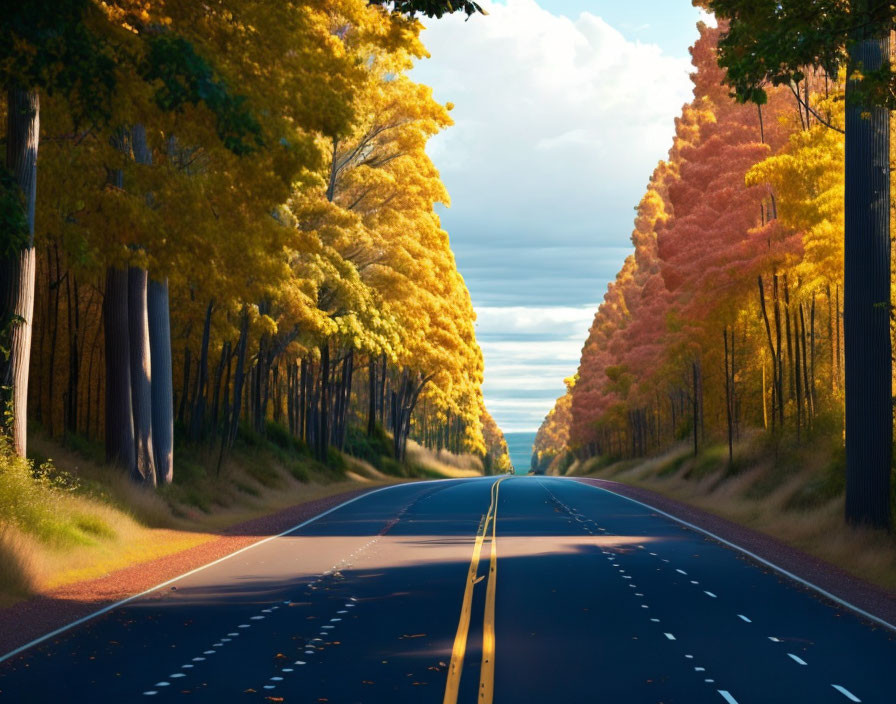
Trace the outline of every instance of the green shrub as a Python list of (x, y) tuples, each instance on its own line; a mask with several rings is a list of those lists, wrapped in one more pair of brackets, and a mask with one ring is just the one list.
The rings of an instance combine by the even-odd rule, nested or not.
[(6, 435), (0, 433), (0, 522), (13, 525), (23, 532), (51, 545), (62, 546), (91, 543), (94, 538), (114, 535), (114, 531), (101, 518), (73, 512), (65, 501), (65, 495), (77, 492), (80, 488), (78, 481), (71, 475), (57, 468), (48, 460), (37, 466), (30, 460), (18, 457), (13, 450), (10, 440)]
[(340, 451), (333, 447), (327, 447), (327, 467), (339, 475), (343, 475), (347, 469), (347, 464), (344, 457)]

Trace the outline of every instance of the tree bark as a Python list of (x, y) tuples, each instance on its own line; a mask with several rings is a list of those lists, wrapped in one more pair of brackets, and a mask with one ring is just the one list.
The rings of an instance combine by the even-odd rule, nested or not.
[(132, 477), (138, 482), (153, 485), (157, 482), (153, 450), (152, 429), (152, 377), (147, 299), (148, 275), (145, 269), (131, 266), (128, 271), (128, 322), (131, 384), (131, 397), (133, 412), (135, 451), (135, 473)]
[(203, 438), (205, 422), (205, 405), (208, 370), (208, 354), (211, 320), (214, 307), (214, 297), (208, 303), (204, 322), (199, 363), (197, 374), (197, 392), (194, 397), (190, 420), (190, 437), (193, 442), (198, 442)]
[(27, 229), (20, 246), (9, 251), (5, 246), (0, 254), (0, 337), (9, 351), (8, 357), (0, 356), (0, 386), (10, 389), (11, 419), (11, 434), (14, 451), (24, 458), (27, 450), (27, 402), (35, 285), (34, 219), (35, 213), (37, 164), (39, 137), (39, 97), (37, 92), (10, 87), (8, 94), (6, 149), (6, 167), (13, 177), (24, 198), (24, 212)]
[(330, 358), (329, 341), (320, 346), (321, 357), (320, 386), (320, 407), (318, 447), (317, 455), (320, 462), (326, 462), (330, 436), (329, 418), (330, 414)]
[(103, 310), (104, 314), (105, 359), (106, 372), (105, 395), (105, 441), (107, 462), (118, 465), (132, 475), (136, 472), (133, 414), (131, 399), (130, 352), (128, 322), (128, 276), (127, 271), (111, 267), (107, 272)]
[(174, 441), (173, 428), (174, 424), (173, 405), (173, 379), (168, 282), (166, 278), (161, 280), (149, 280), (147, 295), (147, 303), (151, 368), (152, 437), (157, 483), (161, 485), (173, 482), (173, 445)]
[(698, 400), (698, 370), (696, 361), (692, 361), (692, 368), (693, 392), (692, 405), (693, 403), (693, 440), (694, 456), (697, 456), (699, 447), (698, 446), (698, 432), (699, 420), (698, 415), (699, 411)]
[(78, 415), (80, 360), (80, 317), (78, 287), (77, 281), (72, 274), (66, 277), (67, 318), (69, 331), (68, 384), (65, 407), (64, 427), (66, 432), (75, 434), (78, 430)]
[(189, 388), (191, 369), (191, 350), (186, 344), (184, 347), (184, 360), (182, 380), (181, 394), (178, 405), (178, 410), (177, 419), (179, 424), (183, 426), (185, 418), (185, 411), (189, 394)]
[[(216, 435), (218, 426), (220, 406), (221, 387), (225, 365), (229, 364), (229, 357), (230, 341), (225, 341), (222, 347), (219, 362), (216, 368), (214, 380), (214, 387), (212, 407), (212, 419), (213, 434)], [(226, 387), (224, 392), (226, 396)]]
[(248, 309), (244, 306), (241, 316), (240, 335), (237, 347), (237, 361), (233, 385), (233, 403), (228, 431), (226, 437), (226, 447), (232, 447), (236, 439), (238, 431), (243, 387), (245, 375), (244, 370), (248, 340), (248, 334), (249, 320)]
[[(890, 318), (890, 238), (889, 113), (888, 108), (861, 104), (855, 95), (862, 79), (858, 77), (847, 81), (845, 140), (845, 243), (844, 306), (846, 453), (846, 489), (845, 516), (849, 523), (888, 528), (890, 524), (890, 481), (892, 450), (892, 396)], [(889, 34), (870, 37), (865, 29), (849, 46), (849, 76), (874, 71), (889, 61)]]
[(377, 376), (376, 372), (377, 366), (376, 359), (371, 355), (368, 367), (368, 388), (369, 392), (367, 432), (368, 436), (372, 436), (375, 432), (376, 420), (376, 412), (377, 406), (376, 402), (377, 390)]
[[(731, 375), (729, 372), (729, 349), (728, 330), (726, 325), (723, 331), (724, 345), (725, 380), (726, 408), (728, 439), (729, 461), (730, 466), (733, 462), (733, 408), (731, 382)], [(732, 335), (732, 345), (733, 343), (733, 333)]]

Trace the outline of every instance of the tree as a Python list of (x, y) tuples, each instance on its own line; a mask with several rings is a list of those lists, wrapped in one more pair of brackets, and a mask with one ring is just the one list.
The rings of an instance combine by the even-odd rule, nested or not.
[(39, 0), (4, 8), (0, 26), (0, 82), (7, 91), (6, 167), (0, 170), (0, 201), (3, 205), (0, 238), (0, 360), (0, 389), (6, 390), (0, 397), (4, 405), (11, 403), (11, 429), (14, 451), (24, 457), (27, 444), (27, 394), (33, 321), (35, 261), (34, 238), (41, 89), (58, 90), (69, 94), (79, 115), (96, 112), (111, 89), (113, 70), (101, 38), (91, 31), (88, 20), (97, 14), (89, 0)]
[(470, 0), (369, 0), (369, 4), (390, 6), (394, 12), (407, 14), (413, 16), (417, 13), (430, 17), (441, 17), (446, 14), (462, 11), (469, 16), (475, 13), (487, 14), (479, 4)]
[(738, 0), (708, 0), (704, 5), (731, 24), (720, 42), (719, 64), (727, 70), (726, 78), (740, 100), (765, 103), (765, 85), (799, 85), (809, 68), (821, 69), (834, 79), (842, 66), (847, 69), (845, 139), (844, 319), (847, 465), (846, 518), (849, 523), (885, 527), (890, 525), (890, 479), (892, 455), (892, 400), (890, 316), (890, 258), (889, 109), (894, 108), (896, 76), (890, 65), (889, 35), (896, 24), (896, 9), (892, 4), (867, 0), (836, 2), (829, 0), (762, 0), (746, 5)]

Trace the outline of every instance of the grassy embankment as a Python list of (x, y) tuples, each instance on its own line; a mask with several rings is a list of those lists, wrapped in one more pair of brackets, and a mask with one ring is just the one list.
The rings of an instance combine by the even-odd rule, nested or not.
[(475, 476), (483, 473), (479, 458), (432, 453), (415, 445), (408, 448), (408, 462), (402, 467), (389, 456), (389, 440), (383, 435), (371, 440), (353, 432), (349, 449), (364, 460), (332, 451), (326, 466), (314, 460), (303, 445), (273, 424), (264, 438), (245, 431), (218, 468), (218, 447), (181, 446), (176, 455), (174, 484), (154, 491), (141, 488), (102, 462), (103, 448), (72, 436), (62, 444), (38, 434), (31, 438), (29, 449), (35, 459), (27, 461), (14, 457), (7, 440), (0, 434), (0, 608), (33, 594), (82, 580), (98, 577), (128, 566), (185, 550), (209, 541), (229, 526), (291, 506), (368, 485), (382, 485), (423, 477)]
[(800, 444), (755, 433), (735, 444), (733, 462), (729, 465), (727, 444), (707, 444), (695, 458), (691, 444), (685, 442), (657, 456), (639, 460), (610, 461), (598, 458), (569, 466), (567, 475), (599, 477), (649, 489), (772, 536), (796, 548), (820, 558), (885, 589), (896, 591), (896, 534), (850, 527), (844, 523), (845, 458), (836, 428), (819, 428)]

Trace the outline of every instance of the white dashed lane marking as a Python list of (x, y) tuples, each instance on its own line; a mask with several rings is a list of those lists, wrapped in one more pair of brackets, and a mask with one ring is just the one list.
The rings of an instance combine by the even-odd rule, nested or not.
[(675, 636), (671, 633), (667, 633), (664, 633), (665, 637), (670, 640), (676, 640)]
[(718, 690), (719, 693), (725, 701), (729, 704), (738, 704), (737, 700), (726, 690)]
[(749, 618), (744, 615), (740, 614), (738, 614), (738, 617), (747, 623), (752, 623), (752, 622)]
[(712, 598), (717, 598), (717, 596), (713, 593), (709, 591), (705, 591), (703, 592)]
[(832, 684), (831, 686), (846, 697), (853, 702), (861, 702), (861, 700), (844, 687), (840, 685), (836, 684)]
[(807, 663), (799, 657), (796, 655), (788, 652), (788, 656), (793, 660), (800, 665), (805, 666), (807, 665)]

